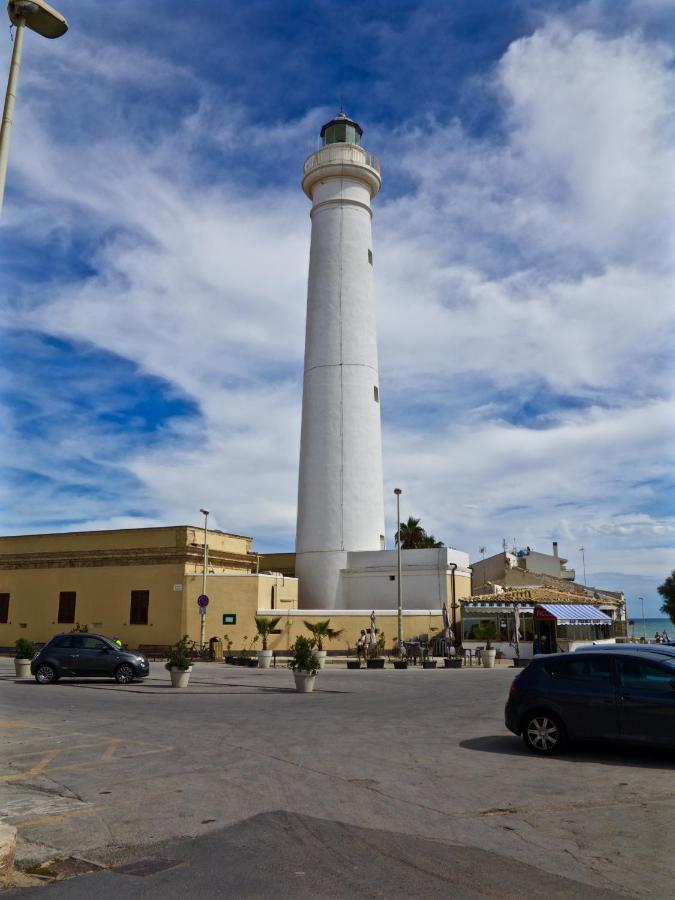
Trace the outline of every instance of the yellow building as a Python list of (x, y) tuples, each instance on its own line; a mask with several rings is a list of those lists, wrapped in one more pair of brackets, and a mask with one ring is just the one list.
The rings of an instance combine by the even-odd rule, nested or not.
[[(55, 634), (78, 626), (117, 638), (131, 648), (142, 646), (169, 646), (186, 633), (194, 642), (200, 638), (200, 615), (197, 600), (203, 589), (204, 529), (190, 526), (163, 527), (0, 537), (0, 648), (10, 648), (20, 636), (43, 644)], [(208, 552), (206, 638), (229, 639), (233, 650), (258, 649), (254, 616), (282, 617), (276, 632), (269, 640), (270, 649), (287, 650), (298, 634), (307, 633), (303, 622), (331, 618), (331, 626), (344, 632), (330, 649), (343, 651), (354, 647), (361, 630), (369, 627), (371, 609), (298, 610), (298, 582), (294, 576), (294, 554), (260, 555), (251, 550), (252, 538), (209, 529), (207, 533)], [(442, 628), (438, 596), (456, 597), (455, 605), (448, 599), (449, 613), (460, 620), (460, 600), (471, 592), (467, 576), (442, 582), (442, 592), (434, 594), (431, 608), (404, 609), (403, 620), (404, 637), (434, 633)], [(397, 633), (396, 608), (378, 608), (377, 596), (373, 594), (378, 630), (385, 635), (387, 648), (392, 646)]]

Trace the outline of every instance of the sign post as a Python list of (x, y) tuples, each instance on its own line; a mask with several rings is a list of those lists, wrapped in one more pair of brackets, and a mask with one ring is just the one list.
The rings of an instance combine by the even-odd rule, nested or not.
[(199, 608), (200, 618), (200, 650), (204, 651), (205, 643), (205, 628), (206, 608), (209, 603), (209, 597), (205, 594), (201, 594), (197, 599), (197, 603)]

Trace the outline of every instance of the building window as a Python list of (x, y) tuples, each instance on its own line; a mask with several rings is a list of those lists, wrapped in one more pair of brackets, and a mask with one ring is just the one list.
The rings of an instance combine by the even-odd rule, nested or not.
[(8, 623), (9, 605), (10, 593), (0, 593), (0, 623), (4, 624)]
[(58, 617), (57, 618), (58, 623), (69, 624), (75, 623), (76, 592), (70, 591), (60, 592), (59, 597)]
[(368, 261), (371, 266), (373, 265), (373, 253), (371, 249), (369, 249), (368, 252)]
[(379, 403), (379, 388), (376, 386), (374, 386), (374, 400)]
[(133, 590), (131, 594), (130, 619), (129, 625), (148, 625), (149, 598), (149, 590)]

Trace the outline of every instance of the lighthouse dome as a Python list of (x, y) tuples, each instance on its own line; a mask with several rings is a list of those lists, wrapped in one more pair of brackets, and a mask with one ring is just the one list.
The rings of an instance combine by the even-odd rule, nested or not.
[(324, 145), (340, 143), (360, 144), (363, 131), (359, 124), (348, 117), (342, 112), (321, 127), (320, 135)]

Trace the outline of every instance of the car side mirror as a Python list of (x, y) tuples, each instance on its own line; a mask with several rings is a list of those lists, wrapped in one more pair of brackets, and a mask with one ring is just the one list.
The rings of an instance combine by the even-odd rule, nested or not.
[(104, 654), (108, 654), (111, 652), (109, 648), (105, 647), (107, 648), (102, 648), (102, 650), (100, 652)]

